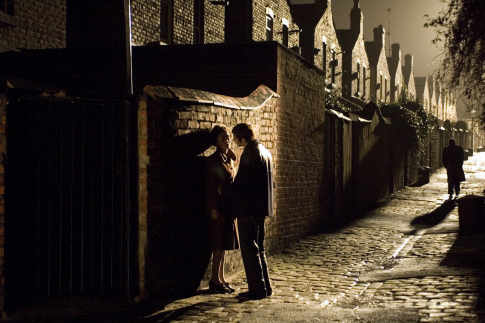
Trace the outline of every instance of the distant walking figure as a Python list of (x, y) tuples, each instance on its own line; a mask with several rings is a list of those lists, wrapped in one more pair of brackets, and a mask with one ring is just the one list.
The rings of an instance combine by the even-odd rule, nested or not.
[(271, 153), (255, 138), (252, 127), (244, 122), (235, 126), (232, 130), (234, 141), (238, 147), (245, 148), (240, 158), (238, 172), (233, 183), (227, 186), (233, 197), (233, 212), (237, 219), (239, 232), (241, 253), (246, 274), (249, 291), (238, 295), (254, 299), (261, 299), (272, 294), (264, 248), (265, 228), (265, 217), (273, 215), (273, 194), (272, 161)]
[(453, 197), (453, 189), (455, 193), (455, 198), (459, 195), (460, 189), (460, 182), (465, 181), (465, 175), (463, 170), (464, 152), (463, 148), (455, 144), (455, 139), (451, 138), (449, 141), (449, 145), (443, 149), (442, 158), (442, 162), (444, 166), (447, 170), (448, 186), (448, 192), (451, 200)]

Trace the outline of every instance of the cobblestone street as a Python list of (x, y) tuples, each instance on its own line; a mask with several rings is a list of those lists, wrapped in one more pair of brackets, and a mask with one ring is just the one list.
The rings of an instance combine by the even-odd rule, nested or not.
[[(458, 203), (448, 201), (446, 172), (442, 169), (431, 176), (431, 182), (421, 187), (409, 187), (395, 195), (365, 217), (336, 232), (312, 236), (289, 248), (283, 253), (270, 257), (270, 274), (274, 287), (274, 296), (258, 301), (246, 301), (236, 298), (239, 292), (247, 290), (244, 271), (231, 279), (237, 290), (234, 294), (218, 295), (201, 294), (169, 303), (164, 309), (138, 320), (145, 322), (269, 322), (273, 321), (304, 322), (390, 322), (394, 321), (401, 322), (485, 322), (485, 308), (483, 300), (484, 282), (480, 271), (483, 264), (485, 240), (483, 235), (466, 236), (458, 235)], [(462, 186), (462, 195), (472, 194), (481, 195), (485, 187), (485, 153), (477, 153), (464, 163), (467, 180)], [(400, 315), (393, 318), (392, 313)]]

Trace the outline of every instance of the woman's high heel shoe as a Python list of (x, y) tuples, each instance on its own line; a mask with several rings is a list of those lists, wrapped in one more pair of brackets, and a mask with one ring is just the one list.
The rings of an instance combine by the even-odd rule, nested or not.
[(230, 293), (233, 293), (235, 291), (234, 287), (229, 284), (230, 283), (224, 282), (220, 284), (222, 285), (230, 291)]
[(213, 283), (210, 279), (209, 284), (209, 293), (213, 293), (214, 294), (219, 293), (226, 294), (224, 293), (229, 293), (232, 291), (222, 284), (217, 284)]

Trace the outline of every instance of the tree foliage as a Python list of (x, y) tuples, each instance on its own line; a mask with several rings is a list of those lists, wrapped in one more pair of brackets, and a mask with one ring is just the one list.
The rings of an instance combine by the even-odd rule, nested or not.
[(326, 93), (325, 100), (325, 105), (326, 109), (331, 109), (342, 113), (347, 112), (349, 112), (349, 109), (344, 106), (344, 105), (340, 103), (338, 99), (339, 97), (336, 91), (331, 91)]
[(441, 66), (438, 72), (438, 78), (450, 86), (450, 88), (461, 95), (465, 95), (471, 104), (478, 109), (482, 107), (485, 101), (485, 0), (440, 0), (447, 6), (434, 18), (429, 20), (425, 27), (433, 27), (436, 32), (436, 37), (432, 42), (443, 45), (444, 55)]
[(453, 124), (453, 126), (454, 128), (463, 130), (464, 131), (468, 130), (468, 125), (465, 121), (461, 120), (458, 121)]
[(396, 130), (403, 145), (409, 148), (413, 147), (417, 148), (421, 158), (425, 156), (428, 142), (431, 130), (437, 121), (436, 117), (426, 111), (422, 103), (418, 100), (408, 100), (404, 99), (397, 104), (382, 105), (380, 108), (384, 117), (389, 118), (393, 126)]

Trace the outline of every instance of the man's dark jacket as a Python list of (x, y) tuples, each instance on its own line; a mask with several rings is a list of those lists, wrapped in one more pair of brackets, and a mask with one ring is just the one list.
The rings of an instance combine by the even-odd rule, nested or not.
[(259, 218), (273, 215), (273, 189), (272, 166), (272, 158), (271, 154), (256, 138), (247, 144), (241, 156), (237, 174), (233, 183), (228, 186), (229, 193), (233, 199), (233, 205), (232, 212), (234, 217), (254, 217)]
[(443, 149), (442, 158), (442, 162), (447, 170), (448, 182), (454, 183), (459, 182), (465, 181), (465, 175), (463, 170), (464, 152), (463, 147), (456, 145), (450, 145)]

